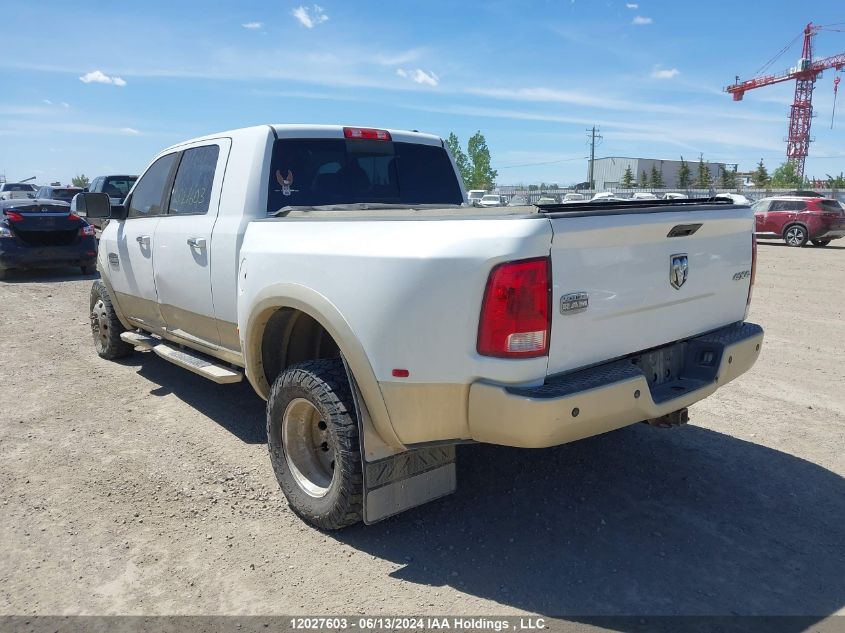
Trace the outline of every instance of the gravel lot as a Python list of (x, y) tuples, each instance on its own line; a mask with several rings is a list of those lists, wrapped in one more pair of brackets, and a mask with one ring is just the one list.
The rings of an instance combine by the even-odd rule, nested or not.
[(97, 358), (86, 319), (90, 281), (72, 270), (18, 273), (0, 285), (0, 614), (517, 614), (529, 612), (577, 617), (594, 614), (845, 614), (845, 342), (845, 246), (797, 249), (766, 242), (759, 249), (759, 267), (751, 319), (763, 325), (768, 337), (756, 368), (692, 410), (690, 425), (666, 431), (639, 425), (556, 449), (530, 451), (480, 445), (459, 447), (459, 493), (376, 525), (326, 535), (303, 524), (289, 511), (275, 481), (264, 446), (264, 404), (246, 384), (218, 386), (173, 366), (150, 353), (139, 353), (118, 364)]

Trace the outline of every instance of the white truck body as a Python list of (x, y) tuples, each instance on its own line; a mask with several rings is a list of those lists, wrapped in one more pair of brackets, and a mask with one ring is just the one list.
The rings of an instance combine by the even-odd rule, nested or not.
[[(109, 222), (100, 239), (99, 268), (123, 326), (199, 352), (236, 373), (242, 371), (265, 400), (284, 365), (318, 355), (328, 336), (344, 360), (355, 389), (365, 464), (412, 450), (473, 440), (526, 447), (545, 447), (585, 437), (644, 420), (665, 420), (751, 367), (759, 352), (763, 331), (744, 322), (752, 279), (752, 216), (749, 208), (728, 204), (618, 203), (482, 209), (469, 207), (456, 175), (460, 206), (392, 208), (290, 208), (277, 216), (268, 213), (268, 195), (279, 195), (274, 179), (274, 145), (286, 139), (345, 139), (343, 126), (267, 125), (211, 135), (166, 149), (152, 162), (196, 147), (216, 151), (207, 213), (182, 215), (165, 211)], [(543, 261), (548, 271), (549, 321), (542, 352), (529, 357), (496, 357), (479, 352), (480, 315), (495, 267), (525, 260)], [(323, 334), (305, 352), (285, 337), (267, 343), (280, 312), (305, 315)], [(369, 521), (439, 495), (429, 491), (405, 501), (378, 501)], [(389, 129), (391, 141), (443, 148), (441, 138)], [(142, 197), (148, 171), (139, 179), (126, 201)], [(281, 188), (298, 186), (295, 173), (275, 176)], [(699, 360), (690, 349), (709, 349)]]

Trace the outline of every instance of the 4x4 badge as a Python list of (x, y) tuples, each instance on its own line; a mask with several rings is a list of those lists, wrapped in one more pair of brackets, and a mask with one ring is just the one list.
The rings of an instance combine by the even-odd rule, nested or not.
[(670, 283), (673, 288), (678, 289), (686, 282), (688, 275), (688, 268), (689, 262), (687, 253), (675, 254), (670, 256)]

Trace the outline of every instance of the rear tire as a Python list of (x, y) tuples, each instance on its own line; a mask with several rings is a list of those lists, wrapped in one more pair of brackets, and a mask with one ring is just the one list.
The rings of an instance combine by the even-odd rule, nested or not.
[(123, 341), (119, 336), (126, 331), (116, 314), (106, 287), (102, 281), (96, 280), (92, 286), (90, 297), (90, 316), (92, 333), (96, 350), (99, 356), (106, 359), (113, 360), (127, 356), (134, 352), (134, 346)]
[(341, 359), (321, 359), (296, 364), (283, 371), (274, 382), (267, 404), (267, 436), (271, 462), (279, 484), (293, 511), (304, 520), (321, 529), (335, 530), (360, 522), (363, 515), (363, 481), (358, 429), (348, 377)]
[(832, 241), (829, 239), (823, 239), (819, 240), (815, 239), (813, 241), (812, 239), (812, 244), (817, 247), (826, 247)]
[(806, 228), (799, 224), (793, 224), (786, 227), (783, 234), (783, 238), (788, 247), (804, 247), (808, 241), (808, 234)]

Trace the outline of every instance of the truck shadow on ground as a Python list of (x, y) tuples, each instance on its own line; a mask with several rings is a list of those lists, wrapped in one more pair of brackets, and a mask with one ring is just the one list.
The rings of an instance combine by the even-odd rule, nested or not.
[(6, 277), (0, 283), (53, 283), (92, 280), (99, 279), (99, 273), (95, 273), (87, 275), (82, 274), (78, 267), (60, 267), (58, 268), (28, 269), (24, 270), (13, 269), (6, 272)]
[[(335, 539), (402, 566), (392, 576), (421, 585), (454, 587), (458, 591), (524, 610), (576, 620), (595, 615), (712, 615), (755, 614), (830, 615), (845, 604), (845, 479), (821, 467), (785, 453), (692, 425), (665, 431), (638, 425), (609, 434), (552, 449), (533, 451), (483, 445), (458, 447), (458, 493), (372, 526), (354, 527), (331, 535)], [(637, 619), (630, 626), (624, 621), (611, 623), (618, 630), (643, 628)]]
[(138, 352), (118, 362), (135, 367), (139, 375), (159, 385), (150, 391), (151, 396), (159, 396), (174, 395), (234, 435), (243, 442), (251, 444), (266, 443), (265, 416), (265, 404), (245, 379), (240, 383), (225, 385), (217, 385), (204, 378), (176, 366), (157, 356), (152, 352)]
[[(830, 616), (845, 605), (845, 479), (819, 465), (755, 443), (693, 425), (665, 430), (636, 425), (615, 432), (550, 449), (533, 451), (486, 445), (458, 446), (458, 493), (371, 526), (361, 525), (328, 534), (333, 539), (399, 565), (392, 577), (432, 588), (445, 587), (518, 609), (596, 624), (595, 616), (721, 615), (725, 614)], [(264, 443), (264, 404), (246, 382), (220, 387), (146, 352), (121, 361), (155, 384), (152, 396), (174, 394), (243, 441)], [(639, 618), (604, 622), (617, 630), (645, 630)], [(805, 620), (778, 621), (778, 630), (805, 630), (809, 623)], [(424, 600), (419, 611), (432, 611)]]

